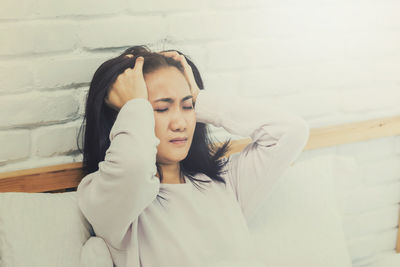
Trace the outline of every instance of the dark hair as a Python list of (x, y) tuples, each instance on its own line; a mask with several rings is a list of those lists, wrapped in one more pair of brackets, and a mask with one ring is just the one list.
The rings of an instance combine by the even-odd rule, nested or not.
[[(96, 70), (92, 79), (86, 101), (85, 114), (81, 127), (78, 134), (78, 141), (85, 119), (86, 121), (83, 144), (83, 153), (78, 142), (78, 148), (83, 155), (83, 169), (84, 175), (97, 171), (99, 162), (104, 160), (106, 152), (110, 145), (109, 134), (119, 112), (108, 106), (104, 101), (110, 87), (115, 81), (119, 74), (123, 73), (125, 69), (134, 67), (135, 61), (138, 56), (144, 57), (143, 74), (150, 73), (162, 68), (171, 66), (176, 68), (183, 74), (183, 68), (181, 63), (171, 58), (158, 53), (152, 52), (144, 45), (132, 47), (127, 49), (119, 56), (106, 61)], [(203, 173), (213, 180), (227, 184), (221, 175), (223, 168), (228, 161), (222, 158), (228, 150), (231, 144), (230, 139), (225, 141), (219, 148), (212, 139), (208, 126), (197, 121), (191, 146), (185, 159), (180, 162), (181, 175), (186, 175), (193, 184), (194, 180), (207, 183), (212, 182), (197, 179), (193, 176), (197, 173)], [(193, 70), (195, 80), (200, 90), (204, 90), (203, 82), (197, 68), (191, 60), (181, 52), (177, 50), (164, 50), (167, 51), (176, 51), (180, 54), (185, 56), (186, 60)], [(163, 178), (161, 169), (156, 162), (157, 169), (159, 173), (161, 182)], [(125, 56), (129, 54), (134, 54), (133, 59)]]

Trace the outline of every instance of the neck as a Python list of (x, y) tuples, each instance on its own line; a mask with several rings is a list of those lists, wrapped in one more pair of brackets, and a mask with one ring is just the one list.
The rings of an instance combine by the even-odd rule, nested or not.
[[(179, 161), (178, 163), (166, 164), (159, 163), (159, 165), (161, 169), (163, 175), (163, 179), (162, 183), (169, 183), (171, 184), (184, 183), (184, 179), (180, 174), (180, 166)], [(161, 178), (160, 177), (159, 173), (157, 171), (157, 177)]]

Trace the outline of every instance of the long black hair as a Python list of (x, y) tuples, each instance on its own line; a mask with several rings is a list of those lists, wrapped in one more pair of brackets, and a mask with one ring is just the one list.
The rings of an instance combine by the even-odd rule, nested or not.
[[(104, 160), (106, 152), (110, 145), (109, 134), (118, 114), (118, 111), (108, 106), (104, 101), (110, 87), (115, 81), (119, 74), (123, 73), (128, 68), (133, 68), (137, 57), (141, 56), (144, 58), (143, 75), (149, 73), (153, 72), (161, 68), (171, 66), (175, 67), (183, 74), (183, 68), (180, 62), (159, 53), (151, 52), (149, 48), (144, 45), (129, 47), (122, 54), (103, 63), (96, 71), (92, 79), (86, 101), (85, 114), (79, 131), (77, 140), (78, 148), (83, 155), (83, 169), (84, 175), (97, 171), (99, 163)], [(192, 183), (197, 184), (192, 181), (209, 183), (209, 180), (200, 180), (193, 177), (197, 173), (203, 173), (213, 180), (227, 184), (222, 176), (223, 168), (229, 161), (224, 156), (228, 150), (231, 144), (231, 139), (224, 142), (221, 146), (217, 146), (212, 137), (209, 129), (207, 125), (197, 121), (191, 146), (185, 159), (180, 162), (181, 175), (186, 175)], [(197, 68), (188, 56), (177, 50), (164, 50), (167, 51), (175, 51), (185, 56), (186, 60), (191, 67), (194, 75), (195, 80), (200, 90), (204, 90), (203, 81)], [(79, 146), (79, 137), (84, 126), (83, 152)], [(156, 166), (160, 176), (160, 183), (163, 179), (162, 172), (157, 162)], [(127, 57), (128, 54), (135, 56), (132, 58)]]

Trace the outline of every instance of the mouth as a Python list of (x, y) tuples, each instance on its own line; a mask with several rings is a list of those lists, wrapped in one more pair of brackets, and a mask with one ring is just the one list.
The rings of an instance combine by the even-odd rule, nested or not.
[(178, 144), (176, 145), (181, 144), (186, 144), (187, 140), (187, 138), (176, 138), (169, 141), (169, 142), (173, 144)]

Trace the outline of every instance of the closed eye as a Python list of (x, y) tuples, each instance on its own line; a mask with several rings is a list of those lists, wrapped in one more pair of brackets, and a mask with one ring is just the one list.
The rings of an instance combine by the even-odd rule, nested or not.
[[(168, 108), (164, 108), (166, 109), (156, 109), (157, 112), (164, 112), (168, 110)], [(189, 107), (183, 107), (183, 109), (190, 110), (194, 108), (191, 106)]]

